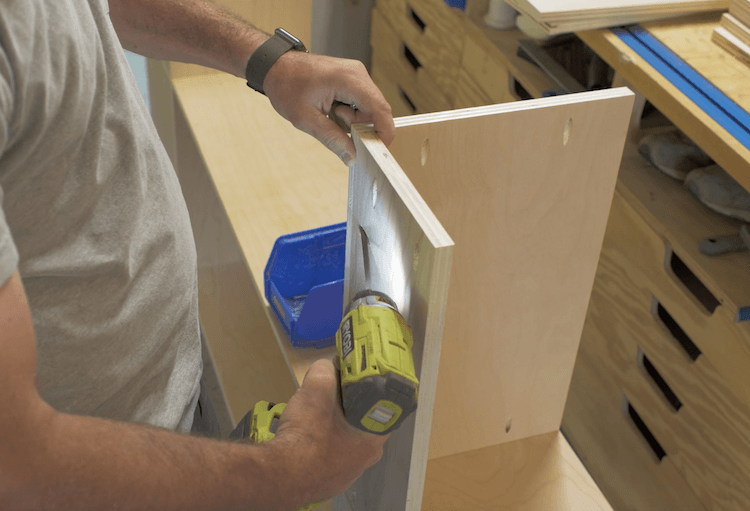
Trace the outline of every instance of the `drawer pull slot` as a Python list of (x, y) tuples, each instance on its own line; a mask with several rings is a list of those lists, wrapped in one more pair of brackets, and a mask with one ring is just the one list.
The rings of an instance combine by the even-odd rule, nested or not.
[(690, 292), (711, 315), (720, 303), (711, 292), (677, 255), (668, 245), (667, 252), (668, 266), (672, 271), (674, 275)]
[(411, 100), (404, 90), (399, 86), (398, 88), (399, 94), (403, 100), (407, 103), (410, 109), (415, 113), (416, 113), (417, 109), (415, 105)]
[(405, 57), (416, 73), (416, 71), (423, 66), (416, 57), (404, 43), (403, 46), (403, 53)]
[(627, 417), (631, 420), (648, 444), (660, 462), (667, 454), (658, 441), (629, 401), (626, 396), (623, 396), (623, 411)]
[(658, 300), (654, 297), (652, 300), (652, 313), (656, 315), (670, 332), (674, 338), (692, 360), (695, 362), (702, 352), (678, 324)]
[(412, 20), (420, 30), (421, 32), (425, 32), (426, 25), (425, 23), (418, 15), (414, 10), (414, 9), (409, 6), (407, 6), (410, 16)]
[(666, 382), (639, 346), (637, 356), (637, 362), (644, 369), (646, 373), (654, 382), (676, 413), (682, 407), (682, 403), (671, 388)]

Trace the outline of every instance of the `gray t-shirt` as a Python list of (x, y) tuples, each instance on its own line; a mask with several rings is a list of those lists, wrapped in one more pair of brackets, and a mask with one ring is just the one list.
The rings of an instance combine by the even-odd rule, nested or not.
[(148, 424), (184, 432), (190, 431), (202, 368), (198, 316), (196, 252), (188, 215), (177, 177), (153, 125), (110, 20), (107, 0), (3, 0), (0, 4), (0, 286), (18, 269), (27, 294), (37, 339), (38, 385), (41, 396), (58, 411)]

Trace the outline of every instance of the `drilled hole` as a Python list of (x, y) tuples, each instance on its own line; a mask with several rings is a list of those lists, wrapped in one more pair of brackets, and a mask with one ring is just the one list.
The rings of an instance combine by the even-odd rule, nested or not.
[(646, 373), (656, 385), (675, 412), (679, 411), (683, 404), (677, 396), (642, 350), (638, 347), (638, 353), (637, 358), (638, 362), (644, 369)]
[(681, 282), (709, 313), (712, 314), (720, 303), (708, 289), (678, 256), (675, 252), (668, 248), (669, 267), (672, 271), (677, 279)]
[(684, 331), (663, 306), (663, 305), (654, 298), (655, 313), (659, 319), (669, 331), (680, 346), (686, 353), (693, 362), (703, 353), (697, 346)]
[(426, 138), (423, 142), (421, 149), (421, 166), (425, 166), (429, 158), (430, 150), (430, 144), (429, 139)]
[(660, 462), (667, 455), (665, 451), (637, 412), (627, 398), (628, 397), (623, 396), (624, 411), (636, 427), (648, 444)]
[(403, 47), (403, 53), (405, 57), (415, 72), (416, 71), (423, 66), (421, 64), (419, 61), (409, 48), (404, 44)]
[(408, 9), (411, 19), (420, 30), (420, 31), (424, 32), (426, 25), (424, 21), (420, 18), (413, 8), (409, 7), (408, 8)]

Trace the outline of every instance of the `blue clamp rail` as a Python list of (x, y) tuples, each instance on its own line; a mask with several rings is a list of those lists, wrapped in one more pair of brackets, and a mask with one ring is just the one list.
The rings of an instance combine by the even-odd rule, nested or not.
[(612, 30), (619, 38), (681, 91), (707, 114), (718, 123), (747, 148), (750, 149), (750, 114), (729, 98), (699, 73), (685, 62), (639, 25), (633, 25)]
[(335, 344), (335, 334), (342, 318), (345, 263), (346, 231), (346, 222), (329, 226), (282, 236), (275, 243), (264, 272), (264, 289), (266, 298), (288, 335), (293, 346), (324, 348)]

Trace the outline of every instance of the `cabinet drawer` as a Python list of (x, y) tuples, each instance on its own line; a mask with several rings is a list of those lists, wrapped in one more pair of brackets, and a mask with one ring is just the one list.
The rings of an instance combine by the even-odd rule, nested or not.
[(411, 115), (417, 113), (417, 108), (413, 101), (398, 84), (390, 79), (385, 72), (382, 64), (373, 57), (371, 75), (373, 81), (380, 90), (391, 107), (393, 117), (399, 117)]
[(373, 68), (378, 68), (378, 72), (387, 77), (400, 88), (400, 96), (413, 106), (414, 113), (424, 113), (449, 110), (453, 107), (438, 85), (435, 77), (415, 59), (409, 48), (398, 36), (389, 25), (378, 8), (372, 10), (372, 20), (371, 37), (373, 49)]
[(484, 93), (482, 89), (468, 74), (464, 69), (460, 69), (458, 73), (458, 77), (456, 90), (453, 105), (456, 109), (480, 106), (489, 105), (494, 103), (490, 97)]
[[(711, 509), (746, 509), (750, 504), (750, 408), (737, 388), (742, 383), (725, 375), (708, 354), (724, 341), (695, 328), (690, 330), (682, 320), (682, 315), (700, 313), (664, 264), (665, 245), (628, 203), (626, 190), (620, 186), (613, 202), (573, 380), (583, 379), (594, 370), (585, 366), (592, 364), (609, 380), (610, 394), (607, 399), (625, 401), (624, 412), (604, 413), (588, 418), (594, 421), (590, 428), (605, 427), (624, 418), (640, 432), (642, 446), (657, 464), (662, 456), (679, 472), (701, 502)], [(567, 411), (562, 426), (577, 438), (574, 447), (590, 441), (573, 418), (574, 410)], [(572, 403), (581, 398), (573, 396), (584, 388), (582, 383), (571, 386)]]
[[(464, 35), (464, 26), (462, 13), (449, 7), (441, 0), (377, 0), (376, 9), (388, 22), (397, 36), (401, 54), (408, 50), (412, 66), (418, 66), (426, 69), (444, 95), (451, 97), (456, 78), (456, 73), (459, 68)], [(373, 49), (381, 42), (373, 42)]]

